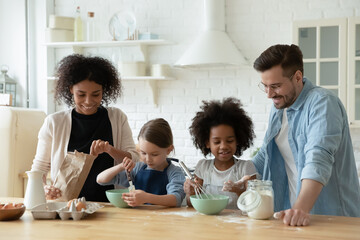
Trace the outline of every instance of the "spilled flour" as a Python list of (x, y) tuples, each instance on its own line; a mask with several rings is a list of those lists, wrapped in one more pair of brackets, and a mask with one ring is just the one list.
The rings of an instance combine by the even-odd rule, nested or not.
[[(233, 226), (238, 230), (251, 229), (270, 229), (278, 226), (277, 220), (273, 219), (267, 220), (260, 220), (252, 219), (248, 217), (243, 215), (239, 211), (232, 213), (221, 213), (218, 215), (214, 215), (211, 217), (216, 217), (219, 221), (216, 227), (223, 227), (222, 223), (237, 224)], [(189, 211), (173, 211), (171, 212), (156, 212), (156, 214), (165, 215), (175, 215), (187, 218), (190, 218), (197, 215), (204, 215), (197, 212)], [(303, 231), (303, 229), (298, 227), (294, 228), (295, 227), (290, 227), (285, 230), (292, 231)]]
[(247, 225), (247, 226), (251, 225), (254, 220), (247, 217), (241, 215), (241, 214), (231, 213), (233, 214), (223, 215), (217, 216), (218, 219), (224, 222), (229, 223), (235, 223)]
[[(233, 214), (221, 215), (217, 216), (218, 220), (222, 221), (226, 223), (232, 223), (237, 224), (235, 228), (238, 229), (269, 229), (279, 226), (278, 222), (279, 220), (272, 219), (266, 220), (262, 220), (252, 219), (248, 217), (238, 213), (231, 213)], [(304, 230), (300, 227), (289, 227), (285, 229), (288, 231), (302, 231)]]
[(161, 212), (158, 214), (165, 215), (176, 215), (184, 217), (191, 217), (197, 214), (197, 212), (179, 212), (176, 211), (172, 212)]

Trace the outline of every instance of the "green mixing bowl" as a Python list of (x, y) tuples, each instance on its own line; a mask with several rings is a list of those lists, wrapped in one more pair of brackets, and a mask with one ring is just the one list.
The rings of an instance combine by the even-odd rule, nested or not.
[(122, 194), (125, 193), (129, 192), (129, 190), (127, 189), (114, 189), (110, 190), (107, 190), (106, 193), (107, 198), (110, 202), (111, 203), (115, 206), (121, 208), (129, 207), (127, 203), (122, 199)]
[(222, 210), (226, 208), (227, 205), (229, 200), (229, 196), (221, 195), (217, 195), (213, 194), (211, 198), (207, 198), (203, 195), (202, 194), (203, 198), (199, 198), (195, 195), (190, 196), (190, 200), (193, 207), (199, 212), (204, 214), (211, 215), (219, 214)]

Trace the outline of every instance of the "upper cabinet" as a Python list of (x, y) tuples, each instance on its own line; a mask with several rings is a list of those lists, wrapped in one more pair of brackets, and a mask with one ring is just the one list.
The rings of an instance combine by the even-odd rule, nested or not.
[[(360, 127), (360, 82), (359, 78), (360, 68), (360, 24), (360, 18), (352, 19), (342, 18), (340, 19), (330, 19), (322, 20), (300, 21), (294, 22), (293, 29), (293, 40), (295, 44), (299, 46), (303, 53), (304, 65), (304, 75), (315, 85), (327, 88), (340, 98), (347, 111), (349, 120), (351, 125)], [(355, 75), (357, 76), (357, 83)]]
[(349, 24), (348, 39), (348, 80), (349, 78), (348, 87), (348, 92), (349, 96), (348, 97), (349, 105), (348, 112), (351, 123), (352, 122), (358, 126), (360, 126), (360, 18), (350, 18), (348, 24)]

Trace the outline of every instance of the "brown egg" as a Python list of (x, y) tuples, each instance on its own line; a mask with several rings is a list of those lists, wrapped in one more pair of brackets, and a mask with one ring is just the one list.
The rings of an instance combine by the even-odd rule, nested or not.
[(78, 202), (76, 205), (76, 209), (77, 211), (81, 211), (82, 209), (86, 209), (86, 204), (82, 202)]
[(6, 204), (1, 208), (4, 209), (11, 209), (15, 208), (14, 204), (12, 203), (8, 203)]
[(15, 205), (15, 208), (21, 208), (25, 205), (22, 203), (13, 204)]
[(71, 205), (71, 203), (75, 200), (77, 199), (71, 199), (73, 200), (69, 200), (67, 204), (67, 208), (69, 209)]

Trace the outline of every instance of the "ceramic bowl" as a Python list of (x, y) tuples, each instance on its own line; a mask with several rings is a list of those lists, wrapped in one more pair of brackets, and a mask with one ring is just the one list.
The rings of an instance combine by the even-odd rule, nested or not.
[(26, 208), (25, 205), (21, 205), (21, 207), (19, 207), (8, 209), (1, 209), (5, 204), (0, 204), (0, 217), (0, 221), (5, 221), (16, 220), (20, 218), (24, 213)]
[(106, 195), (109, 201), (115, 206), (121, 208), (129, 207), (127, 203), (122, 199), (122, 194), (125, 193), (129, 192), (129, 190), (127, 189), (111, 189), (113, 190), (108, 190), (106, 191)]
[(213, 197), (212, 198), (208, 198), (204, 197), (203, 198), (199, 198), (195, 195), (191, 195), (193, 196), (190, 196), (190, 200), (193, 207), (200, 213), (208, 215), (212, 215), (219, 214), (222, 210), (226, 208), (227, 205), (229, 200), (229, 196), (221, 195), (213, 195)]

